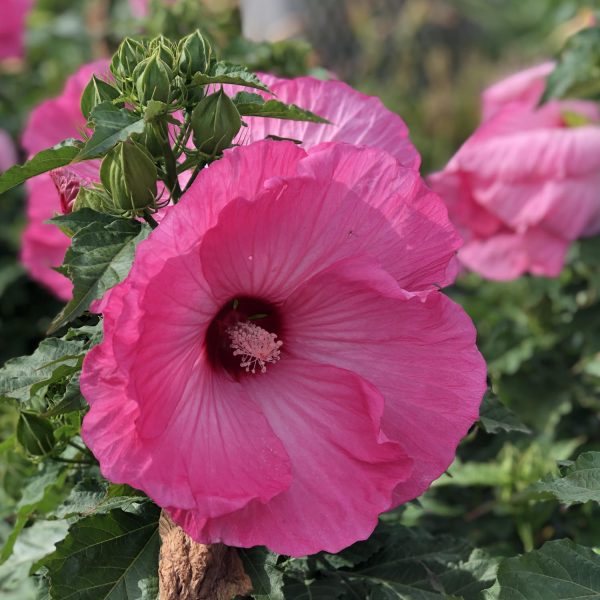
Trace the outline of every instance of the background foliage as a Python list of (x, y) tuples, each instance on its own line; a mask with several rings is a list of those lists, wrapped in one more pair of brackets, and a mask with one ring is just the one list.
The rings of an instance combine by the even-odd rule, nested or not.
[[(600, 286), (600, 237), (575, 243), (563, 274), (555, 280), (525, 277), (508, 284), (487, 283), (473, 275), (463, 276), (448, 293), (472, 315), (479, 333), (479, 345), (489, 364), (490, 386), (480, 421), (460, 446), (455, 464), (422, 498), (384, 516), (375, 535), (336, 556), (324, 554), (293, 560), (257, 548), (241, 552), (257, 598), (504, 599), (600, 598)], [(0, 66), (0, 126), (17, 138), (32, 106), (59, 91), (67, 74), (82, 63), (112, 51), (123, 36), (137, 30), (179, 36), (200, 25), (228, 58), (289, 76), (330, 69), (364, 92), (379, 95), (388, 106), (402, 115), (423, 158), (424, 173), (443, 165), (478, 122), (479, 90), (501, 75), (549, 57), (593, 14), (585, 2), (550, 0), (458, 0), (452, 3), (439, 0), (309, 2), (304, 24), (307, 42), (251, 43), (240, 39), (240, 14), (223, 2), (217, 10), (194, 0), (178, 17), (160, 10), (142, 25), (130, 18), (125, 1), (40, 0), (30, 18), (27, 63), (11, 62)], [(19, 355), (0, 374), (0, 405), (0, 561), (1, 598), (155, 598), (156, 590), (157, 509), (143, 496), (125, 486), (110, 485), (102, 479), (93, 458), (77, 438), (83, 404), (76, 375), (85, 351), (100, 339), (97, 318), (82, 317), (81, 328), (45, 342), (33, 353), (61, 305), (27, 278), (17, 260), (19, 237), (24, 221), (22, 188), (2, 196), (0, 211), (0, 362)], [(54, 435), (46, 439), (35, 415), (41, 411), (53, 423)], [(45, 443), (50, 444), (56, 460), (39, 462)], [(27, 431), (38, 431), (32, 443)], [(18, 407), (31, 417), (19, 417)]]

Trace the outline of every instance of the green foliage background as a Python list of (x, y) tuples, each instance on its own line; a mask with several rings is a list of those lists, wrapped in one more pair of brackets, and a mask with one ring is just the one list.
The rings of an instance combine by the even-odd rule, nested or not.
[[(562, 275), (554, 280), (526, 277), (507, 284), (485, 282), (473, 275), (463, 276), (448, 293), (470, 313), (479, 331), (479, 345), (489, 364), (490, 384), (480, 421), (461, 445), (455, 464), (422, 498), (385, 516), (374, 537), (336, 556), (323, 554), (304, 560), (291, 560), (256, 549), (242, 553), (258, 598), (488, 598), (571, 598), (585, 590), (588, 598), (600, 598), (600, 559), (590, 548), (600, 548), (600, 237), (574, 244)], [(248, 63), (250, 67), (294, 75), (331, 69), (362, 91), (380, 96), (388, 107), (402, 115), (423, 158), (423, 173), (442, 166), (478, 123), (479, 91), (499, 76), (550, 57), (590, 14), (589, 3), (565, 0), (455, 0), (409, 0), (396, 2), (347, 0), (341, 25), (352, 52), (339, 52), (329, 38), (337, 34), (315, 3), (306, 37), (311, 43), (252, 44), (239, 38), (239, 15), (222, 4), (218, 12), (190, 0), (184, 19), (158, 13), (143, 25), (149, 33), (163, 32), (176, 37), (200, 25), (221, 49), (223, 57)], [(118, 564), (132, 564), (143, 573), (154, 569), (156, 510), (132, 490), (103, 483), (91, 457), (68, 445), (79, 426), (77, 414), (57, 410), (61, 420), (57, 443), (64, 445), (67, 460), (81, 461), (82, 471), (68, 471), (64, 463), (38, 465), (14, 440), (17, 410), (5, 401), (0, 404), (0, 540), (10, 561), (0, 566), (0, 597), (26, 600), (48, 592), (43, 581), (25, 578), (30, 568), (64, 538), (68, 526), (75, 527), (40, 571), (52, 574), (54, 599), (70, 593), (73, 581), (60, 575), (77, 550), (84, 558), (84, 565), (95, 564), (94, 544), (111, 553), (120, 534), (129, 539)], [(27, 62), (0, 65), (0, 126), (18, 139), (29, 110), (44, 98), (58, 93), (66, 76), (80, 64), (113, 50), (123, 35), (142, 30), (121, 0), (40, 0), (30, 19)], [(0, 360), (32, 353), (62, 305), (26, 276), (17, 259), (20, 233), (24, 223), (22, 188), (4, 195), (0, 204)], [(64, 389), (83, 351), (98, 340), (94, 321), (88, 321), (84, 333), (42, 346), (42, 354), (10, 367), (27, 371), (42, 365), (58, 350), (71, 357), (57, 370), (44, 371), (23, 390), (10, 389), (0, 377), (0, 397), (16, 397), (33, 409), (38, 390)], [(154, 598), (157, 581), (141, 578), (132, 581), (130, 571), (116, 575), (120, 585), (114, 598)], [(82, 406), (76, 391), (67, 398), (72, 406)], [(109, 597), (81, 593), (80, 598)]]

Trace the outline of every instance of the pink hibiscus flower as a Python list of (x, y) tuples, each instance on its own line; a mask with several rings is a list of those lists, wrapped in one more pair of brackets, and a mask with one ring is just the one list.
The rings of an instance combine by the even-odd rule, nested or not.
[[(57, 226), (45, 223), (46, 220), (68, 209), (77, 193), (76, 179), (81, 178), (84, 182), (99, 181), (99, 161), (87, 161), (56, 174), (43, 174), (27, 181), (27, 213), (28, 223), (22, 238), (21, 259), (30, 275), (64, 300), (70, 300), (72, 293), (72, 284), (68, 278), (57, 272), (52, 268), (61, 265), (70, 240)], [(80, 100), (82, 92), (93, 74), (107, 77), (109, 61), (102, 60), (83, 66), (68, 79), (61, 95), (56, 98), (45, 101), (33, 111), (23, 134), (22, 145), (30, 156), (69, 137), (80, 138), (86, 122), (80, 111)]]
[[(535, 275), (558, 276), (569, 245), (574, 239), (600, 232), (600, 115), (595, 103), (580, 101), (552, 101), (538, 108), (537, 104), (544, 90), (545, 80), (554, 65), (544, 64), (511, 77), (489, 88), (483, 95), (483, 122), (442, 171), (429, 177), (430, 186), (446, 201), (450, 216), (465, 238), (465, 244), (457, 256), (466, 267), (489, 279), (508, 280), (529, 272)], [(574, 127), (567, 126), (572, 113), (582, 116), (588, 124)]]
[(301, 555), (321, 550), (336, 551), (372, 533), (380, 513), (421, 494), (452, 462), (457, 444), (476, 419), (485, 384), (485, 364), (475, 345), (475, 331), (464, 311), (438, 290), (449, 281), (448, 266), (460, 242), (441, 200), (425, 186), (419, 175), (379, 149), (329, 143), (307, 150), (288, 142), (263, 141), (233, 149), (203, 171), (185, 197), (138, 248), (130, 276), (114, 290), (104, 312), (104, 341), (86, 356), (80, 388), (91, 407), (83, 422), (82, 436), (99, 460), (103, 476), (144, 490), (197, 541), (247, 547), (260, 544), (286, 554)]
[(27, 15), (33, 4), (33, 0), (2, 0), (2, 17), (0, 20), (0, 60), (8, 58), (20, 58), (23, 54), (23, 42), (25, 27), (25, 22)]

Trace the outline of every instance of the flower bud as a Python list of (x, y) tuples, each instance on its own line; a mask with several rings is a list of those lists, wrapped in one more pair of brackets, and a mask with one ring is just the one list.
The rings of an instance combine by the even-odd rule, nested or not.
[(157, 190), (157, 171), (154, 162), (147, 152), (141, 146), (131, 141), (119, 143), (106, 155), (101, 164), (100, 173), (101, 182), (111, 196), (116, 209), (135, 213), (154, 206)]
[(125, 38), (121, 43), (111, 62), (110, 70), (117, 79), (124, 79), (131, 78), (136, 67), (146, 56), (146, 49), (142, 43), (132, 38)]
[(162, 35), (159, 35), (150, 42), (149, 47), (150, 52), (158, 55), (161, 60), (167, 65), (169, 69), (174, 70), (176, 63), (176, 57), (177, 47), (167, 38)]
[(197, 31), (183, 38), (180, 42), (178, 48), (179, 73), (185, 78), (191, 78), (196, 72), (206, 73), (210, 65), (212, 54), (212, 48), (206, 39)]
[(115, 87), (98, 78), (94, 75), (84, 90), (82, 95), (80, 104), (82, 113), (88, 119), (94, 107), (103, 102), (107, 101), (111, 102), (119, 97), (120, 93)]
[(137, 93), (139, 101), (143, 104), (147, 104), (149, 101), (154, 100), (167, 103), (169, 101), (171, 82), (173, 76), (172, 72), (164, 61), (160, 59), (158, 55), (154, 54), (149, 58), (142, 61), (134, 71), (134, 76)]
[(193, 110), (191, 119), (194, 144), (200, 151), (213, 156), (222, 152), (225, 148), (229, 147), (241, 127), (241, 117), (232, 100), (221, 90), (202, 99)]
[(31, 413), (22, 412), (19, 417), (16, 433), (18, 441), (29, 454), (36, 456), (41, 456), (50, 453), (55, 445), (55, 439), (52, 425), (48, 420)]

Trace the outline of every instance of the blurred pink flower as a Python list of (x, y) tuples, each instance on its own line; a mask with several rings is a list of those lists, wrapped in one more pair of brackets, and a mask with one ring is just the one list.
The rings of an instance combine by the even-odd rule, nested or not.
[[(43, 174), (27, 181), (27, 215), (28, 223), (22, 238), (21, 260), (32, 277), (47, 287), (63, 300), (70, 300), (72, 291), (72, 284), (68, 278), (57, 272), (52, 268), (61, 265), (70, 240), (57, 226), (45, 223), (46, 220), (65, 210), (67, 199), (58, 190), (55, 182), (59, 184), (67, 179), (73, 181), (78, 177), (87, 182), (99, 180), (99, 161), (88, 161), (62, 170), (63, 179), (59, 180), (56, 174)], [(32, 112), (23, 135), (22, 144), (29, 156), (71, 137), (80, 138), (86, 122), (80, 111), (80, 100), (82, 92), (92, 75), (108, 76), (108, 61), (101, 60), (84, 66), (68, 79), (61, 95), (56, 98), (44, 101)]]
[(302, 555), (322, 550), (336, 551), (372, 533), (380, 513), (421, 494), (452, 462), (457, 444), (476, 419), (485, 384), (485, 364), (475, 345), (475, 328), (462, 309), (438, 290), (449, 281), (448, 266), (460, 242), (440, 199), (427, 188), (415, 170), (402, 167), (394, 157), (378, 149), (329, 142), (307, 151), (289, 142), (264, 141), (226, 151), (224, 157), (203, 170), (182, 201), (170, 209), (159, 227), (139, 246), (129, 277), (114, 289), (104, 312), (104, 341), (87, 355), (81, 378), (82, 391), (91, 407), (83, 422), (82, 437), (98, 459), (104, 477), (143, 489), (197, 541), (247, 547), (262, 544), (285, 554)]
[[(147, 15), (150, 2), (149, 0), (129, 0), (131, 10), (133, 15), (139, 18), (144, 17)], [(162, 0), (163, 4), (173, 4), (178, 0)]]
[(15, 164), (17, 160), (16, 150), (11, 137), (7, 132), (0, 130), (0, 173), (6, 170)]
[[(547, 77), (554, 66), (548, 63), (517, 74), (489, 88), (483, 95), (483, 122), (442, 171), (431, 176), (428, 182), (447, 204), (450, 217), (466, 239), (458, 257), (466, 267), (489, 279), (509, 280), (528, 272), (535, 275), (558, 276), (563, 264), (570, 241), (600, 232), (600, 130), (598, 109), (594, 103), (582, 101), (551, 101), (537, 108)], [(568, 127), (569, 113), (580, 115), (586, 124)]]
[(2, 9), (0, 21), (0, 60), (8, 58), (20, 58), (23, 54), (23, 41), (25, 30), (25, 22), (27, 15), (33, 4), (33, 0), (2, 0)]

